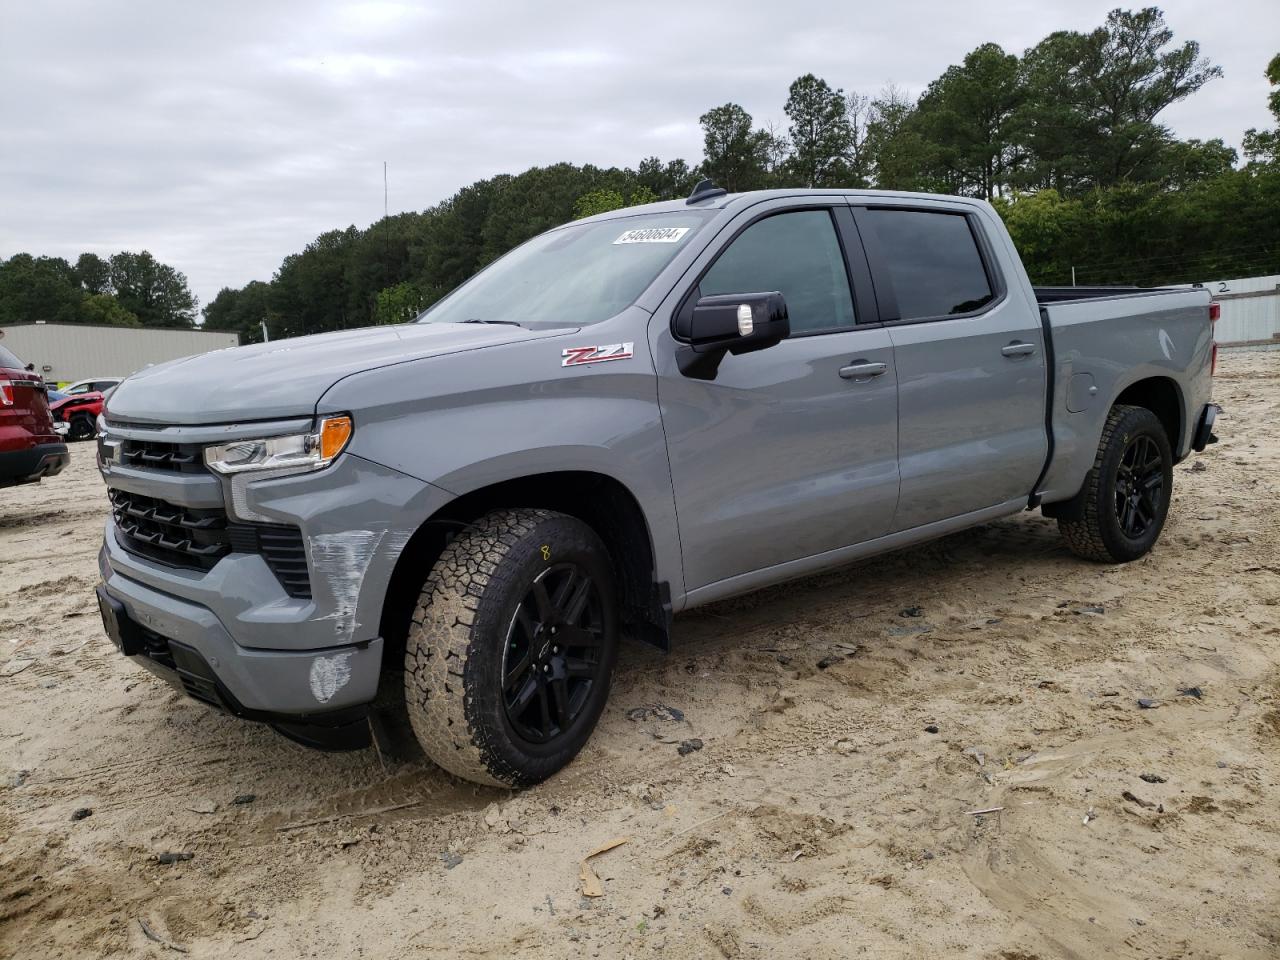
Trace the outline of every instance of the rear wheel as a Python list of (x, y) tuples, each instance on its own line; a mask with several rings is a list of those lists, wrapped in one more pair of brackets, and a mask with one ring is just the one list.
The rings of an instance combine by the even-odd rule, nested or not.
[(1154, 545), (1165, 523), (1171, 498), (1172, 476), (1172, 454), (1169, 440), (1159, 419), (1149, 409), (1130, 406), (1115, 406), (1106, 421), (1095, 462), (1086, 479), (1081, 514), (1075, 519), (1059, 518), (1059, 529), (1071, 550), (1084, 558), (1107, 562), (1129, 562), (1146, 554)]
[(606, 702), (618, 639), (612, 566), (608, 552), (594, 531), (576, 518), (540, 509), (493, 511), (472, 525), (447, 546), (427, 577), (408, 633), (406, 655), (406, 703), (415, 735), (430, 758), (455, 775), (481, 783), (517, 787), (539, 782), (568, 764), (587, 741)]

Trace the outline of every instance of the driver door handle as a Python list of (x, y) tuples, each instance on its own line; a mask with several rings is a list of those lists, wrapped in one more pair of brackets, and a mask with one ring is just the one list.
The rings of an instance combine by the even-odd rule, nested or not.
[(888, 368), (885, 362), (870, 362), (863, 360), (857, 360), (839, 369), (839, 376), (844, 379), (863, 381), (869, 380), (884, 374)]
[(1035, 344), (1018, 341), (1014, 341), (1002, 348), (1001, 352), (1004, 357), (1016, 357), (1030, 355), (1035, 352)]

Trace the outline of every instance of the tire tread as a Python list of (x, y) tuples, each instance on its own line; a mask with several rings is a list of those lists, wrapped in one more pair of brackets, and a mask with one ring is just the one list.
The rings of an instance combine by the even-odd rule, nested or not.
[(1144, 421), (1154, 416), (1146, 408), (1129, 405), (1117, 405), (1112, 408), (1104, 425), (1094, 462), (1085, 480), (1082, 516), (1078, 519), (1058, 518), (1059, 530), (1069, 549), (1078, 556), (1090, 560), (1108, 563), (1123, 562), (1131, 558), (1116, 554), (1107, 544), (1103, 534), (1101, 512), (1103, 499), (1100, 487), (1103, 471), (1103, 462), (1117, 435), (1131, 428), (1136, 429), (1138, 425), (1135, 421)]
[(464, 779), (499, 787), (524, 786), (522, 773), (503, 762), (487, 741), (485, 730), (471, 718), (464, 677), (472, 647), (476, 617), (485, 590), (503, 577), (502, 561), (540, 522), (559, 516), (547, 510), (527, 508), (502, 510), (487, 514), (447, 545), (427, 577), (411, 620), (406, 653), (406, 700), (411, 725), (426, 754), (439, 766)]

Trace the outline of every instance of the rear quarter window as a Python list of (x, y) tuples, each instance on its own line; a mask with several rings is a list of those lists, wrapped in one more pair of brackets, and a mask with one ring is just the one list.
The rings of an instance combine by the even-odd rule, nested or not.
[(867, 218), (873, 228), (881, 250), (884, 265), (898, 302), (899, 318), (905, 320), (943, 317), (976, 311), (992, 301), (995, 295), (968, 218), (962, 214), (871, 208)]
[(23, 364), (15, 354), (0, 345), (0, 367), (5, 368), (20, 370), (24, 368)]

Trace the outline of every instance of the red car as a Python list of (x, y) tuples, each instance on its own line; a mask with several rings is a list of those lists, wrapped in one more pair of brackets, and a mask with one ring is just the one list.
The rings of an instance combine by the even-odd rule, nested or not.
[(97, 418), (102, 411), (104, 400), (104, 394), (97, 392), (84, 392), (70, 395), (55, 391), (49, 391), (49, 405), (55, 424), (67, 424), (66, 428), (59, 426), (54, 426), (57, 432), (72, 441), (92, 439), (95, 435)]
[(67, 447), (56, 433), (46, 394), (46, 386), (39, 376), (26, 370), (19, 359), (0, 345), (0, 487), (35, 481), (58, 473), (70, 462)]

